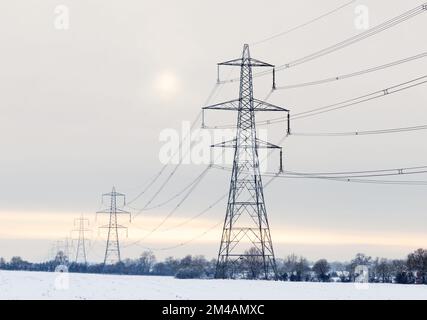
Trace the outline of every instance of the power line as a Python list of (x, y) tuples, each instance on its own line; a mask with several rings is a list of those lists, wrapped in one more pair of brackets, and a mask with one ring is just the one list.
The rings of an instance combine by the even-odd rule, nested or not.
[(130, 201), (129, 201), (128, 205), (132, 204), (133, 203), (145, 194), (154, 184), (162, 174), (165, 170), (167, 168), (167, 164), (165, 164), (161, 169), (152, 179), (142, 191)]
[[(181, 195), (186, 191), (190, 189), (190, 192), (192, 192), (192, 189), (196, 187), (201, 181), (205, 176), (207, 172), (211, 167), (210, 164), (206, 169), (201, 172), (194, 180), (180, 191), (173, 196), (167, 200), (154, 206), (140, 209), (130, 207), (131, 209), (138, 210), (138, 212), (133, 216), (135, 217), (142, 213), (143, 211), (147, 211), (159, 208), (169, 203), (180, 196)], [(219, 156), (214, 160), (216, 160), (221, 156)], [(183, 203), (181, 202), (182, 203), (177, 206), (179, 206)]]
[[(338, 177), (341, 178), (345, 179), (356, 178), (365, 178), (380, 177), (397, 176), (410, 175), (419, 174), (423, 174), (427, 173), (427, 170), (419, 170), (421, 171), (407, 172), (385, 173), (375, 173), (369, 174), (351, 175), (342, 177)], [(335, 176), (319, 176), (307, 174), (293, 174), (289, 173), (290, 175), (284, 177), (302, 178), (300, 177), (307, 178), (307, 177), (312, 178), (331, 179), (338, 178)]]
[(370, 135), (387, 134), (405, 132), (427, 130), (427, 125), (421, 125), (419, 126), (405, 127), (395, 128), (376, 130), (361, 131), (345, 132), (324, 132), (316, 133), (292, 132), (292, 136), (318, 137), (328, 137), (351, 136), (359, 136)]
[(131, 209), (138, 210), (138, 212), (132, 216), (136, 217), (144, 211), (147, 211), (159, 208), (169, 203), (180, 196), (181, 195), (186, 191), (199, 182), (205, 175), (207, 170), (206, 169), (202, 171), (202, 173), (197, 176), (194, 180), (173, 196), (167, 200), (151, 207), (144, 208), (140, 209), (132, 207), (130, 207)]
[(324, 113), (333, 111), (345, 108), (362, 103), (386, 96), (391, 94), (396, 93), (427, 83), (427, 75), (426, 75), (397, 85), (364, 95), (344, 101), (337, 103), (309, 110), (295, 114), (291, 119), (300, 119), (317, 115)]
[(346, 3), (330, 11), (310, 20), (306, 22), (289, 29), (285, 31), (278, 33), (274, 35), (258, 41), (251, 44), (251, 46), (255, 46), (266, 42), (286, 35), (293, 32), (305, 27), (326, 17), (331, 15), (343, 9), (356, 2), (356, 0), (352, 0), (352, 1)]
[[(148, 191), (152, 186), (158, 179), (166, 169), (168, 167), (169, 163), (169, 162), (165, 164), (164, 164), (160, 171), (156, 174), (149, 184), (145, 187), (143, 191), (130, 201), (129, 200), (128, 204), (132, 204)], [(180, 142), (180, 143), (178, 147), (172, 155), (170, 159), (170, 160), (174, 158), (178, 152), (182, 150), (182, 144), (189, 138), (190, 134), (189, 132)], [(200, 119), (201, 115), (201, 113), (199, 113), (196, 118), (192, 123), (190, 127), (190, 133)], [(179, 167), (182, 161), (182, 157), (179, 157), (179, 162), (176, 167)], [(161, 187), (158, 193), (162, 192), (162, 187)], [(157, 196), (157, 193), (149, 203), (150, 202)], [(164, 183), (166, 184), (169, 180), (168, 180)], [(177, 168), (175, 168), (176, 172)], [(217, 87), (216, 85), (215, 88)]]
[[(166, 222), (181, 206), (184, 202), (192, 193), (198, 185), (202, 180), (202, 178), (201, 178), (192, 186), (180, 201), (162, 220), (159, 224), (158, 224), (152, 229), (143, 237), (137, 241), (134, 242), (125, 246), (126, 247), (128, 247), (141, 242), (142, 241), (146, 239), (150, 236), (166, 223)], [(203, 175), (204, 176), (208, 171), (211, 167), (211, 165), (204, 170)]]
[(223, 199), (227, 197), (228, 193), (229, 192), (225, 193), (215, 201), (203, 210), (186, 220), (176, 225), (166, 229), (162, 230), (163, 231), (165, 232), (173, 230), (183, 226), (191, 222), (200, 217), (209, 211), (222, 201)]
[[(205, 176), (208, 170), (212, 168), (210, 164), (200, 175), (187, 186), (177, 194), (168, 200), (167, 202), (169, 202), (186, 191), (186, 190), (190, 189), (186, 195), (184, 197), (172, 210), (162, 221), (157, 227), (149, 231), (150, 233), (151, 234), (158, 230), (175, 212), (182, 204), (194, 190), (201, 181)], [(154, 209), (154, 206), (153, 208), (141, 209), (135, 216), (139, 215), (142, 211)], [(209, 210), (212, 206), (206, 210), (206, 211), (201, 213), (200, 215), (204, 214), (204, 213)], [(156, 206), (156, 208), (162, 206), (164, 203), (163, 204)], [(221, 155), (214, 160), (214, 161), (218, 160)], [(143, 230), (147, 231), (147, 228)], [(141, 229), (143, 228), (138, 228)]]
[[(164, 232), (172, 230), (183, 226), (200, 217), (211, 210), (214, 207), (221, 202), (224, 198), (228, 196), (228, 192), (227, 192), (222, 195), (215, 201), (207, 207), (195, 215), (184, 221), (176, 225), (169, 228), (163, 230)], [(263, 158), (260, 162), (261, 164), (265, 162), (274, 151), (270, 149), (267, 154), (265, 158)], [(288, 136), (283, 136), (278, 143), (280, 146), (283, 142)], [(271, 183), (273, 179), (269, 180), (264, 186), (264, 189)]]
[[(184, 246), (202, 237), (212, 230), (224, 222), (220, 220), (220, 222), (211, 227), (200, 235), (197, 236), (177, 245), (172, 246), (168, 247), (158, 248), (153, 248), (140, 245), (139, 243), (145, 239), (141, 239), (123, 247), (128, 247), (134, 245), (144, 248), (148, 250), (157, 251), (164, 251), (173, 249)], [(220, 197), (206, 208), (194, 216), (189, 219), (169, 228), (163, 230), (164, 232), (172, 230), (181, 227), (198, 218), (203, 215), (209, 211), (222, 201), (228, 195), (228, 191)], [(275, 173), (271, 178), (264, 186), (265, 190), (279, 175), (279, 173)], [(268, 154), (265, 158), (261, 160), (261, 163), (264, 162), (273, 151), (271, 149)], [(280, 140), (279, 145), (288, 137), (286, 136)]]
[[(128, 205), (133, 203), (146, 193), (154, 184), (159, 178), (166, 169), (169, 163), (165, 163), (161, 169), (153, 178), (143, 190), (143, 191), (138, 194), (135, 198), (128, 202)], [(173, 159), (182, 148), (182, 144), (191, 136), (191, 132), (194, 128), (200, 119), (202, 112), (199, 112), (195, 120), (191, 123), (190, 130), (180, 142), (178, 147), (171, 156), (170, 160)], [(221, 83), (216, 83), (209, 94), (204, 104), (208, 104), (215, 95)], [(172, 177), (175, 173), (173, 173), (164, 184), (147, 204), (148, 205), (153, 201), (162, 190), (167, 183)], [(182, 158), (186, 156), (184, 155), (181, 157), (179, 157), (179, 162), (174, 170), (176, 172), (178, 168), (182, 163)], [(189, 152), (187, 151), (186, 155)]]
[[(368, 38), (381, 32), (393, 27), (414, 17), (420, 14), (425, 12), (427, 9), (427, 4), (423, 4), (383, 23), (375, 27), (369, 29), (361, 33), (336, 44), (299, 59), (297, 59), (286, 64), (278, 66), (275, 71), (281, 71), (313, 60), (324, 56), (331, 53)], [(267, 74), (265, 72), (261, 72), (257, 75)]]
[[(393, 169), (372, 170), (368, 171), (335, 172), (313, 173), (305, 173), (301, 172), (285, 171), (282, 173), (276, 173), (268, 172), (262, 173), (262, 176), (272, 176), (280, 178), (295, 179), (321, 179), (332, 180), (336, 179), (341, 180), (347, 180), (357, 178), (369, 178), (376, 177), (397, 176), (401, 176), (419, 174), (423, 174), (427, 173), (427, 166), (422, 166), (418, 167), (413, 167)], [(213, 167), (220, 170), (231, 171), (231, 168), (222, 166), (214, 165)]]
[[(338, 180), (343, 181), (345, 180), (349, 182), (360, 182), (358, 181), (362, 179), (354, 179), (354, 177), (371, 177), (389, 175), (403, 175), (410, 174), (423, 173), (427, 172), (427, 171), (418, 171), (414, 172), (410, 172), (388, 173), (382, 173), (366, 175), (361, 175), (357, 176), (355, 175), (349, 178), (347, 177), (338, 177), (340, 178), (326, 176), (322, 177), (312, 176), (304, 176), (304, 178), (312, 178), (321, 179)], [(413, 11), (410, 15), (409, 13), (410, 11), (407, 12), (408, 15), (405, 17), (401, 16), (401, 19), (398, 19), (400, 17), (394, 18), (396, 19), (393, 23), (386, 27), (385, 25), (383, 30), (378, 29), (377, 32), (366, 36), (365, 38), (369, 37), (375, 34), (392, 27), (393, 26), (409, 19), (425, 10), (425, 5), (423, 5), (422, 8), (421, 12), (417, 12)], [(380, 95), (383, 96), (392, 93), (398, 92), (424, 83), (427, 82), (427, 81), (424, 81), (424, 82), (413, 85), (394, 91), (391, 91), (396, 88), (394, 87), (383, 90), (384, 95)], [(375, 183), (373, 182), (388, 183), (386, 182), (392, 183), (392, 181), (369, 180), (363, 180), (365, 184), (366, 183)], [(186, 244), (192, 241), (191, 238), (190, 240), (182, 243), (176, 246), (164, 248), (165, 249), (170, 249), (178, 247)], [(306, 117), (306, 112), (303, 113), (295, 115), (295, 119), (302, 118), (303, 116)], [(155, 231), (163, 225), (163, 224), (170, 216), (168, 215), (164, 221), (156, 228), (152, 231), (149, 235)], [(291, 66), (287, 64), (279, 67), (284, 69), (289, 67)], [(370, 99), (351, 104), (352, 105), (359, 103), (360, 103), (374, 99), (374, 98), (370, 98)], [(316, 112), (316, 113), (311, 115), (319, 114), (318, 113), (319, 110), (312, 110), (309, 114)], [(312, 60), (316, 58), (312, 58), (309, 60), (307, 60), (303, 62), (299, 61), (298, 65), (299, 64), (307, 62)], [(390, 63), (389, 65), (380, 66), (375, 68), (387, 68), (384, 66), (391, 67)], [(371, 69), (367, 69), (370, 71), (365, 70), (363, 71), (364, 73), (373, 72)], [(347, 44), (346, 46), (358, 41), (362, 40), (364, 39), (360, 39), (358, 40)], [(329, 112), (337, 109), (335, 108), (330, 110), (321, 112)], [(210, 231), (210, 229), (209, 229), (202, 234), (203, 235)], [(276, 173), (276, 176), (283, 177), (285, 177), (285, 175), (277, 175)], [(348, 105), (339, 107), (339, 108), (343, 108), (351, 105)], [(139, 240), (136, 244), (145, 239), (145, 238)], [(217, 224), (212, 227), (212, 229), (217, 226), (220, 224)], [(332, 52), (334, 51), (330, 51), (330, 52), (325, 53), (322, 55), (327, 54)], [(357, 73), (353, 73), (352, 76), (356, 76)], [(218, 202), (223, 199), (223, 197), (216, 201), (218, 201)], [(426, 77), (415, 79), (418, 80), (425, 78)], [(410, 84), (412, 81), (408, 82), (404, 84)], [(343, 48), (344, 46), (338, 48), (336, 50)], [(368, 98), (365, 96), (361, 97), (359, 98)], [(187, 195), (191, 194), (191, 190), (190, 191)], [(188, 186), (183, 190), (187, 190)], [(401, 183), (398, 181), (396, 181), (396, 183)], [(196, 217), (191, 218), (195, 220)], [(378, 171), (371, 171), (374, 172), (380, 172)], [(417, 181), (421, 183), (423, 181)], [(307, 56), (306, 58), (310, 57), (311, 56)], [(379, 98), (380, 96), (376, 97), (375, 98)], [(158, 250), (163, 250), (161, 249), (155, 249)], [(358, 76), (361, 73), (359, 72)], [(405, 62), (401, 62), (399, 63), (403, 63)], [(344, 76), (348, 76), (350, 75), (346, 75)], [(349, 102), (351, 101), (347, 101), (345, 102)], [(400, 169), (398, 170), (402, 170), (404, 169)], [(292, 177), (288, 177), (286, 178), (290, 178)], [(169, 181), (168, 179), (166, 183)], [(375, 28), (371, 29), (374, 30)], [(191, 188), (193, 190), (195, 189)], [(396, 65), (398, 64), (393, 64)], [(283, 69), (278, 69), (281, 70)], [(331, 107), (333, 106), (328, 106)], [(297, 173), (292, 173), (295, 174)], [(184, 200), (186, 199), (185, 197)]]
[[(160, 187), (148, 201), (143, 208), (143, 210), (147, 209), (147, 208), (157, 197), (163, 190), (175, 174), (182, 164), (184, 159), (191, 150), (191, 144), (190, 147), (184, 154), (179, 157), (179, 161), (167, 178), (162, 184)], [(196, 119), (192, 124), (189, 131), (186, 136), (180, 143), (179, 147), (178, 148), (172, 156), (171, 159), (182, 149), (182, 145), (187, 139), (191, 137), (191, 133), (198, 121), (201, 117), (203, 112), (199, 112), (199, 113)], [(212, 91), (204, 103), (208, 104), (214, 96), (217, 89), (220, 84), (221, 83), (217, 83)]]
[[(183, 226), (200, 217), (208, 212), (218, 204), (226, 197), (228, 196), (228, 191), (220, 197), (207, 207), (195, 215), (184, 221), (176, 225), (169, 228), (163, 230), (164, 232), (172, 230)], [(155, 249), (142, 246), (138, 244), (147, 238), (145, 237), (140, 239), (123, 247), (127, 247), (135, 245), (154, 251), (163, 250), (179, 247), (180, 245), (172, 247), (168, 247), (163, 249)], [(171, 214), (169, 214), (156, 228), (150, 231), (149, 235), (156, 231), (170, 218)], [(273, 180), (278, 176), (278, 172), (264, 185), (264, 189), (268, 187)], [(270, 149), (265, 158), (261, 159), (260, 164), (267, 160), (270, 154), (275, 151)], [(289, 136), (283, 136), (278, 143), (279, 145)], [(195, 237), (197, 238), (192, 239), (187, 242), (191, 242), (200, 237)], [(211, 164), (208, 169), (213, 167), (216, 165)], [(267, 97), (267, 98), (271, 95), (271, 91)], [(180, 206), (180, 203), (176, 208)]]
[[(200, 234), (186, 241), (180, 243), (176, 245), (165, 247), (159, 248), (155, 248), (143, 246), (137, 243), (133, 243), (136, 245), (145, 249), (153, 251), (165, 251), (174, 249), (185, 246), (201, 238), (207, 234), (211, 231), (219, 226), (223, 223), (223, 220), (222, 220), (210, 227), (206, 230)], [(264, 186), (265, 190), (273, 181), (278, 175), (277, 173), (276, 176), (272, 177)], [(226, 194), (216, 201), (216, 203), (217, 203), (228, 195), (228, 193), (226, 193)], [(207, 208), (209, 209), (211, 208), (216, 204), (214, 204)], [(167, 229), (163, 231), (167, 231), (171, 229)]]
[(423, 53), (403, 59), (399, 60), (386, 64), (370, 68), (356, 72), (351, 73), (323, 79), (307, 82), (276, 87), (276, 90), (285, 90), (305, 87), (309, 86), (313, 86), (328, 83), (338, 81), (362, 75), (389, 68), (409, 62), (426, 57), (427, 56), (427, 52), (423, 52)]
[[(329, 54), (349, 46), (353, 44), (361, 41), (404, 22), (418, 15), (427, 11), (427, 2), (410, 10), (400, 15), (374, 27), (367, 30), (361, 33), (336, 44), (323, 49), (304, 57), (294, 60), (282, 65), (280, 65), (274, 70), (279, 71), (288, 69), (292, 67), (300, 65), (311, 61)], [(252, 76), (256, 77), (263, 76), (271, 73), (267, 71), (263, 71), (257, 73)], [(222, 81), (221, 83), (226, 83), (233, 82), (239, 80), (236, 78)]]
[(136, 245), (147, 250), (154, 251), (166, 251), (182, 247), (191, 243), (201, 238), (207, 234), (211, 231), (219, 226), (224, 222), (222, 220), (210, 227), (202, 233), (188, 240), (183, 242), (176, 245), (165, 247), (159, 248), (155, 248), (139, 245), (141, 244), (135, 243), (133, 244)]
[(345, 178), (341, 179), (337, 178), (331, 179), (333, 178), (329, 178), (324, 180), (353, 183), (368, 184), (389, 185), (396, 185), (417, 186), (422, 186), (427, 185), (427, 181), (410, 181), (388, 180), (383, 180), (361, 179)]
[[(354, 98), (328, 105), (311, 109), (306, 111), (295, 114), (291, 116), (291, 120), (297, 120), (322, 114), (346, 108), (366, 102), (406, 90), (427, 83), (427, 75), (384, 89), (380, 90)], [(263, 126), (286, 122), (289, 120), (285, 117), (279, 117), (271, 119), (262, 121), (257, 121), (256, 124), (258, 126)], [(232, 124), (227, 125), (209, 127), (215, 129), (232, 129), (237, 127)]]
[(339, 175), (343, 175), (347, 176), (356, 174), (358, 175), (363, 174), (382, 173), (386, 173), (395, 172), (398, 174), (407, 171), (425, 169), (427, 169), (427, 166), (416, 166), (414, 167), (395, 168), (389, 169), (365, 170), (363, 171), (355, 171), (333, 172), (319, 172), (303, 173), (291, 171), (287, 171), (286, 173), (293, 175), (315, 176), (326, 176)]

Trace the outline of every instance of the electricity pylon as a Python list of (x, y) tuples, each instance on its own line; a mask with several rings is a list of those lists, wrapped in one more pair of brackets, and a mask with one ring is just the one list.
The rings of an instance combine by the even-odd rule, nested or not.
[(70, 242), (68, 237), (65, 237), (64, 240), (57, 240), (54, 246), (53, 247), (55, 260), (57, 260), (62, 264), (68, 265), (70, 258), (69, 260), (70, 254)]
[(126, 229), (127, 232), (127, 227), (118, 224), (118, 215), (124, 214), (129, 215), (130, 219), (131, 217), (130, 213), (118, 208), (117, 203), (117, 199), (118, 197), (123, 199), (123, 206), (127, 205), (126, 204), (126, 199), (124, 194), (117, 193), (114, 186), (111, 193), (103, 194), (102, 198), (109, 197), (110, 199), (110, 207), (96, 213), (104, 213), (109, 214), (109, 224), (98, 227), (104, 229), (108, 229), (108, 233), (105, 253), (104, 260), (104, 266), (107, 264), (113, 264), (121, 261), (120, 251), (119, 236), (119, 229)]
[(72, 238), (73, 241), (77, 241), (77, 246), (76, 251), (75, 262), (77, 263), (80, 261), (85, 264), (87, 264), (87, 259), (86, 244), (87, 240), (85, 234), (85, 233), (90, 232), (91, 232), (91, 230), (86, 228), (89, 224), (89, 220), (85, 218), (83, 214), (81, 214), (80, 218), (75, 219), (74, 222), (74, 226), (79, 228), (71, 230), (72, 234), (76, 232), (78, 232), (78, 238)]
[[(253, 82), (252, 67), (273, 67), (275, 66), (250, 57), (249, 46), (245, 44), (241, 58), (221, 63), (217, 66), (240, 66), (240, 91), (238, 99), (206, 107), (202, 110), (221, 110), (238, 112), (236, 138), (230, 141), (223, 142), (211, 147), (234, 148), (234, 159), (229, 192), (226, 215), (223, 228), (216, 269), (216, 278), (228, 278), (233, 277), (234, 265), (240, 261), (258, 261), (262, 266), (261, 276), (266, 279), (277, 278), (277, 269), (264, 198), (262, 181), (259, 167), (258, 148), (278, 149), (282, 148), (257, 138), (255, 117), (255, 113), (260, 111), (287, 112), (289, 117), (289, 110), (253, 98)], [(281, 158), (280, 169), (282, 171), (282, 160)], [(275, 85), (273, 79), (273, 90)]]

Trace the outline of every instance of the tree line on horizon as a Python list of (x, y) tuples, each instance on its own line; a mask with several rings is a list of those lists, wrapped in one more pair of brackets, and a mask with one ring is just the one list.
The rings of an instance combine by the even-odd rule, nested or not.
[[(278, 280), (301, 282), (360, 282), (383, 283), (416, 284), (427, 284), (427, 249), (419, 249), (407, 255), (407, 259), (397, 259), (375, 258), (359, 253), (349, 262), (329, 262), (325, 259), (320, 259), (314, 262), (309, 262), (306, 258), (292, 254), (283, 259), (277, 259), (278, 275)], [(208, 260), (202, 255), (193, 256), (188, 255), (181, 259), (169, 257), (159, 262), (151, 251), (145, 251), (136, 259), (126, 259), (113, 265), (106, 265), (98, 263), (88, 264), (70, 262), (63, 252), (59, 251), (54, 259), (39, 263), (33, 263), (23, 260), (20, 256), (12, 257), (9, 262), (0, 257), (0, 270), (40, 271), (51, 272), (58, 270), (58, 266), (66, 266), (69, 272), (82, 273), (97, 273), (131, 275), (172, 276), (181, 279), (210, 279), (215, 277), (216, 259)], [(263, 261), (258, 257), (246, 257), (234, 265), (233, 279), (260, 279), (263, 271)]]

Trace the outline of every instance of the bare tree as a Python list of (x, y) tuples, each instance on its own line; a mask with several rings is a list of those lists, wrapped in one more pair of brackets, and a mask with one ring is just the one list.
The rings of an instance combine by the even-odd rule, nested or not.
[(307, 273), (311, 270), (310, 269), (309, 264), (307, 259), (303, 257), (300, 257), (296, 265), (296, 280), (299, 281), (308, 281)]
[(391, 263), (391, 271), (394, 276), (396, 282), (402, 284), (407, 284), (410, 282), (410, 278), (408, 273), (408, 269), (407, 262), (404, 260), (393, 260)]
[(290, 275), (296, 274), (296, 266), (298, 262), (298, 258), (297, 255), (293, 254), (289, 254), (284, 260), (282, 266), (282, 270), (283, 274), (282, 278), (285, 280), (287, 280), (292, 276)]
[(319, 259), (314, 265), (312, 269), (316, 274), (318, 279), (323, 282), (325, 282), (329, 279), (328, 274), (330, 270), (330, 266), (327, 260), (325, 259)]
[(252, 279), (256, 279), (260, 276), (261, 272), (263, 269), (263, 260), (261, 256), (260, 257), (260, 252), (258, 248), (252, 247), (245, 252), (246, 256), (243, 262), (243, 267), (247, 270), (248, 274), (248, 278)]
[(391, 262), (384, 258), (378, 260), (376, 267), (376, 272), (379, 278), (382, 283), (387, 283), (391, 281), (391, 274), (392, 270), (391, 266)]
[(417, 279), (423, 283), (427, 283), (426, 279), (427, 271), (427, 250), (421, 249), (419, 249), (414, 252), (408, 255), (407, 265), (408, 265), (409, 270), (410, 270), (416, 273)]
[(156, 259), (152, 251), (144, 251), (141, 255), (138, 261), (141, 269), (141, 273), (144, 274), (149, 274), (151, 270), (155, 263)]

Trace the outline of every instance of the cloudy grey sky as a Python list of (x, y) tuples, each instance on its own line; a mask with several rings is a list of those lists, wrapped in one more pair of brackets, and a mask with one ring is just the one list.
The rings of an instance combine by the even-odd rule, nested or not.
[[(9, 0), (0, 2), (0, 71), (0, 256), (20, 255), (33, 260), (45, 259), (53, 242), (69, 234), (74, 217), (84, 212), (91, 220), (92, 228), (103, 221), (94, 221), (94, 212), (100, 208), (100, 195), (115, 186), (131, 198), (144, 188), (147, 182), (161, 167), (159, 152), (162, 144), (158, 136), (168, 127), (180, 131), (183, 121), (193, 121), (215, 83), (217, 62), (239, 57), (244, 43), (253, 43), (298, 25), (344, 4), (346, 0), (304, 1), (270, 0), (262, 2), (245, 0), (219, 1), (115, 1), (109, 0), (39, 1)], [(267, 206), (277, 255), (282, 257), (292, 252), (305, 255), (309, 258), (348, 259), (360, 251), (376, 256), (403, 257), (407, 252), (427, 244), (426, 186), (371, 185), (321, 181), (277, 179), (266, 190)], [(290, 137), (284, 144), (286, 169), (305, 172), (383, 169), (427, 165), (427, 152), (424, 144), (427, 132), (417, 131), (397, 134), (350, 137)], [(427, 48), (423, 32), (427, 25), (425, 13), (391, 29), (334, 53), (277, 74), (278, 86), (344, 74), (383, 64), (425, 52)], [(362, 4), (369, 8), (371, 27), (422, 4), (421, 0), (392, 1), (367, 0), (358, 1), (342, 10), (306, 27), (250, 48), (254, 57), (278, 65), (294, 60), (362, 32), (355, 27), (355, 7)], [(292, 125), (295, 132), (317, 132), (371, 130), (427, 124), (425, 85), (347, 109), (297, 121)], [(270, 102), (289, 108), (295, 113), (362, 95), (426, 75), (426, 58), (385, 70), (329, 84), (274, 92)], [(173, 226), (207, 207), (228, 189), (229, 173), (211, 169), (194, 193), (168, 222), (166, 226)], [(160, 247), (184, 242), (210, 228), (225, 216), (224, 201), (199, 219), (171, 232), (158, 232), (143, 242), (141, 246)], [(155, 253), (159, 256), (172, 255), (179, 256), (187, 252), (215, 256), (222, 227), (218, 227), (185, 247)], [(176, 202), (168, 206), (139, 215), (129, 227), (129, 243), (141, 238), (169, 212)], [(205, 168), (201, 165), (183, 165), (153, 204), (166, 200), (186, 185)], [(55, 29), (55, 7), (65, 5), (69, 10), (69, 30)], [(219, 102), (237, 97), (238, 86), (223, 85), (211, 102)], [(99, 260), (102, 255), (104, 235), (94, 231), (90, 260)], [(268, 77), (255, 80), (255, 94), (262, 100), (271, 89)], [(212, 124), (234, 123), (235, 114), (208, 115)], [(276, 143), (283, 137), (283, 129), (273, 125), (268, 131), (269, 141)], [(125, 256), (136, 256), (144, 248), (132, 245), (124, 250)], [(150, 198), (149, 194), (133, 205), (141, 207)], [(408, 178), (423, 180), (426, 176)]]

